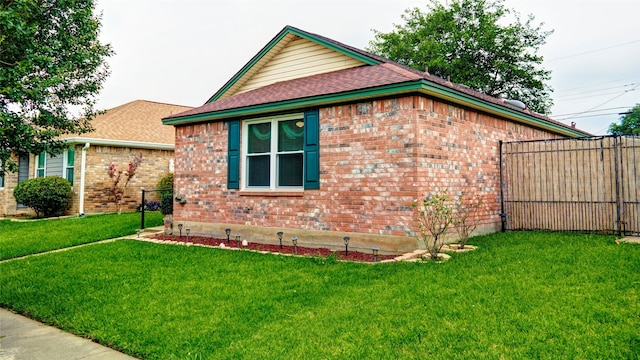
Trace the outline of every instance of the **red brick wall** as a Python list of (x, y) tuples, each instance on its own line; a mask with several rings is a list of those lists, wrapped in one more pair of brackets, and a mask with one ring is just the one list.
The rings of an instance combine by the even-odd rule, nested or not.
[(420, 96), (409, 96), (400, 98), (320, 108), (320, 141), (321, 181), (320, 190), (308, 190), (299, 195), (279, 196), (248, 194), (226, 188), (227, 166), (227, 129), (223, 121), (176, 127), (175, 189), (187, 198), (187, 204), (175, 204), (174, 216), (177, 222), (212, 223), (292, 229), (317, 230), (379, 235), (414, 236), (415, 232), (411, 202), (427, 192), (441, 190), (479, 192), (486, 196), (482, 222), (488, 231), (496, 230), (500, 223), (498, 141), (554, 137), (549, 133)]

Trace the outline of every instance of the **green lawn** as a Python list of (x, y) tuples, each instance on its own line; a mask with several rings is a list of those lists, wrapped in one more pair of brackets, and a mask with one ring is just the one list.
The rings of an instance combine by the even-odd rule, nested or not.
[(610, 236), (526, 232), (522, 233), (501, 233), (470, 239), (470, 243), (481, 247), (473, 252), (456, 254), (446, 263), (395, 263), (374, 265), (326, 261), (197, 247), (162, 245), (124, 240), (0, 264), (0, 305), (146, 359), (395, 359), (450, 358), (479, 359), (637, 358), (640, 353), (640, 245), (615, 244)]
[[(0, 220), (0, 260), (53, 250), (81, 244), (133, 234), (140, 228), (140, 213), (134, 213), (113, 214), (57, 219), (48, 219), (20, 222), (15, 222), (8, 220)], [(163, 225), (162, 215), (158, 212), (145, 213), (145, 226), (149, 227)]]

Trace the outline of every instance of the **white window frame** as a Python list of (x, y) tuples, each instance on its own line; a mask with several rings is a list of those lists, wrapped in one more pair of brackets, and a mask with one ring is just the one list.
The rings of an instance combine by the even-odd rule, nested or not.
[[(277, 151), (278, 139), (278, 130), (277, 123), (281, 121), (296, 120), (304, 122), (304, 112), (284, 115), (246, 120), (242, 122), (242, 132), (241, 139), (242, 143), (241, 152), (241, 190), (274, 191), (304, 191), (304, 183), (300, 186), (277, 186), (278, 155), (281, 154)], [(248, 142), (249, 126), (254, 124), (271, 122), (271, 130), (270, 167), (270, 175), (269, 186), (248, 186)], [(303, 154), (303, 170), (306, 165), (304, 157), (304, 147), (298, 151), (292, 152), (283, 152), (289, 154), (299, 153)]]
[[(69, 167), (68, 160), (68, 155), (69, 149), (65, 149), (63, 154), (63, 160), (62, 169), (63, 167), (62, 173), (63, 171), (62, 177), (69, 181), (67, 174), (68, 168), (73, 169), (74, 172), (75, 170), (75, 163), (70, 166)], [(75, 153), (74, 154), (74, 159), (75, 157)], [(75, 151), (75, 147), (74, 150)]]

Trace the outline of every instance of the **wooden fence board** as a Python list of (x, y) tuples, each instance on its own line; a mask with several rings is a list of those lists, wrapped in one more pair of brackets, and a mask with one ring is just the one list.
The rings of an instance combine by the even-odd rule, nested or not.
[(506, 215), (506, 229), (542, 229), (558, 231), (575, 231), (640, 233), (640, 137), (607, 136), (590, 138), (513, 142), (503, 143), (501, 148), (503, 211)]

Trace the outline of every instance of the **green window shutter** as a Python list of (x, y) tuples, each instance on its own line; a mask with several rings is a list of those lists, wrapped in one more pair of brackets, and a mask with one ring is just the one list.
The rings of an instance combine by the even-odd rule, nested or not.
[(304, 139), (304, 157), (305, 161), (304, 180), (304, 189), (319, 189), (320, 185), (320, 181), (319, 177), (320, 173), (319, 144), (319, 113), (317, 109), (304, 112), (304, 126), (305, 130)]
[(228, 170), (227, 189), (240, 189), (240, 120), (233, 120), (228, 122)]
[(74, 165), (75, 154), (75, 150), (73, 146), (67, 149), (67, 167), (73, 167)]

